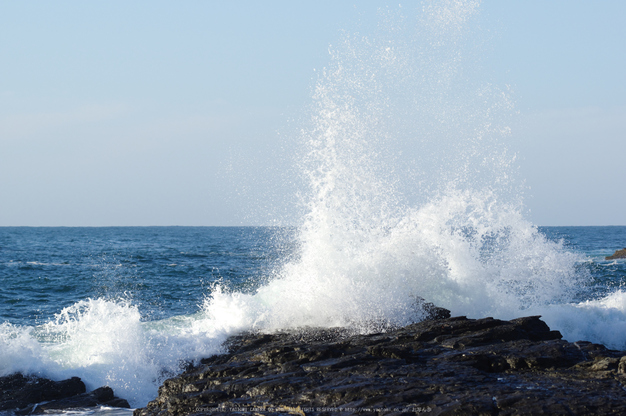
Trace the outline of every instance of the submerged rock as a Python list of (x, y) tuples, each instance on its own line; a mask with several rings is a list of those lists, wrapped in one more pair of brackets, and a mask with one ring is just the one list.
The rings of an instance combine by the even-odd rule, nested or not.
[(263, 414), (338, 415), (376, 412), (386, 414), (496, 414), (500, 415), (571, 414), (626, 414), (626, 352), (612, 351), (598, 344), (564, 341), (558, 331), (553, 331), (536, 316), (504, 321), (492, 318), (474, 319), (459, 317), (425, 321), (382, 333), (367, 335), (354, 334), (345, 329), (307, 329), (271, 334), (249, 333), (231, 338), (227, 344), (229, 353), (204, 359), (181, 375), (165, 381), (159, 390), (158, 397), (144, 408), (135, 410), (135, 416), (222, 414)]
[(610, 256), (605, 257), (606, 260), (610, 260), (617, 259), (626, 258), (626, 248), (625, 248), (621, 250), (616, 250), (614, 254)]
[(12, 410), (16, 414), (22, 414), (43, 413), (47, 410), (58, 410), (89, 407), (101, 405), (130, 408), (126, 400), (115, 397), (112, 389), (108, 387), (103, 387), (87, 393), (84, 383), (77, 376), (66, 380), (56, 381), (34, 376), (26, 376), (16, 373), (8, 376), (0, 377), (0, 411)]

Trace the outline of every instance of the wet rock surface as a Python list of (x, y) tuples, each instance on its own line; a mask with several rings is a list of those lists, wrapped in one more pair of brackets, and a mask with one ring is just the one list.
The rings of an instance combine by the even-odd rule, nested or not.
[(66, 380), (58, 381), (32, 376), (27, 376), (18, 373), (0, 378), (0, 412), (11, 413), (19, 415), (44, 413), (47, 411), (91, 407), (102, 405), (113, 407), (120, 407), (131, 408), (126, 400), (115, 397), (112, 389), (108, 387), (102, 387), (90, 392), (86, 392), (86, 387), (79, 377), (73, 377)]
[(206, 358), (179, 376), (165, 381), (160, 388), (158, 397), (144, 408), (135, 410), (135, 416), (209, 414), (252, 414), (275, 415), (283, 414), (330, 415), (375, 413), (379, 414), (482, 415), (555, 415), (626, 414), (626, 352), (609, 350), (598, 344), (563, 341), (558, 331), (551, 331), (539, 317), (528, 317), (505, 321), (491, 318), (477, 319), (454, 317), (426, 321), (378, 334), (356, 335), (341, 329), (312, 329), (274, 334), (246, 334), (229, 339), (227, 354)]
[(609, 260), (626, 258), (626, 248), (625, 248), (621, 250), (616, 250), (614, 254), (610, 256), (605, 257), (606, 260)]

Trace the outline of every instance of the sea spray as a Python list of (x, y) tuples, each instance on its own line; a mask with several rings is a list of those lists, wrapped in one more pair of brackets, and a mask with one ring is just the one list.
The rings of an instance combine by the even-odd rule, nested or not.
[(574, 267), (582, 258), (564, 250), (561, 244), (549, 241), (523, 216), (523, 182), (518, 179), (516, 159), (506, 146), (511, 132), (506, 123), (514, 108), (506, 89), (501, 90), (475, 76), (481, 72), (476, 67), (477, 44), (474, 40), (478, 1), (425, 3), (421, 10), (388, 9), (381, 11), (381, 23), (373, 33), (344, 33), (339, 43), (330, 48), (331, 59), (314, 88), (311, 123), (303, 129), (300, 168), (309, 187), (302, 199), (305, 212), (296, 240), (299, 252), (297, 258), (286, 262), (269, 283), (253, 294), (214, 292), (205, 307), (210, 316), (240, 316), (237, 326), (268, 330), (298, 326), (346, 326), (366, 332), (392, 325), (402, 325), (423, 318), (415, 299), (423, 298), (463, 315), (513, 318), (532, 308), (572, 301), (587, 277)]
[(0, 327), (0, 377), (17, 371), (58, 379), (63, 379), (75, 376), (81, 377), (89, 390), (106, 385), (111, 387), (118, 396), (125, 398), (134, 406), (144, 405), (155, 396), (157, 387), (166, 379), (178, 373), (192, 360), (222, 352), (222, 344), (228, 334), (211, 327), (202, 326), (203, 313), (157, 321), (142, 322), (137, 307), (125, 301), (109, 301), (101, 299), (87, 299), (62, 310), (52, 321), (37, 327), (22, 327), (4, 323)]
[(0, 376), (4, 376), (16, 372), (34, 373), (44, 367), (45, 356), (41, 345), (32, 334), (34, 328), (15, 325), (5, 322), (0, 325)]
[(559, 330), (568, 341), (584, 340), (602, 344), (613, 349), (626, 350), (626, 302), (626, 293), (620, 289), (604, 297), (593, 296), (591, 300), (561, 304), (554, 304), (543, 307), (534, 307), (530, 313), (543, 315), (541, 316), (551, 327)]

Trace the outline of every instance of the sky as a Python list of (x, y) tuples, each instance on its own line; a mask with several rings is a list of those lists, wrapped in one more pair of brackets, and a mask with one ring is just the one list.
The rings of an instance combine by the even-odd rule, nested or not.
[[(255, 213), (279, 209), (294, 191), (283, 179), (293, 173), (284, 168), (291, 150), (287, 143), (310, 100), (319, 71), (329, 62), (329, 46), (356, 24), (375, 20), (378, 7), (397, 7), (397, 2), (347, 1), (233, 1), (229, 2), (101, 1), (0, 1), (0, 226), (254, 225), (265, 222)], [(488, 34), (484, 49), (484, 67), (495, 84), (510, 86), (518, 114), (512, 122), (511, 149), (517, 153), (521, 172), (529, 189), (525, 200), (530, 221), (538, 225), (626, 225), (625, 159), (626, 121), (626, 1), (506, 1), (484, 0), (480, 6), (480, 24)]]

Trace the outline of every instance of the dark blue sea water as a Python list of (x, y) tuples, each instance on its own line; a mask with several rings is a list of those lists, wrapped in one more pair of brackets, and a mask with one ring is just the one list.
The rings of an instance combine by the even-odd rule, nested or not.
[(626, 283), (626, 260), (605, 260), (605, 257), (611, 256), (615, 251), (626, 247), (626, 226), (589, 226), (581, 227), (565, 226), (563, 227), (539, 227), (540, 232), (544, 233), (549, 238), (556, 241), (562, 240), (566, 249), (583, 254), (589, 260), (578, 266), (590, 274), (592, 279), (589, 283), (591, 289), (586, 296), (605, 296), (623, 287)]
[(89, 228), (45, 227), (41, 228), (19, 227), (2, 227), (0, 233), (0, 320), (22, 325), (35, 325), (44, 323), (64, 308), (87, 298), (115, 300), (128, 300), (137, 305), (144, 320), (155, 320), (196, 312), (214, 283), (219, 281), (229, 288), (241, 291), (252, 291), (269, 275), (277, 260), (286, 256), (282, 238), (286, 230), (267, 227), (125, 227)]

